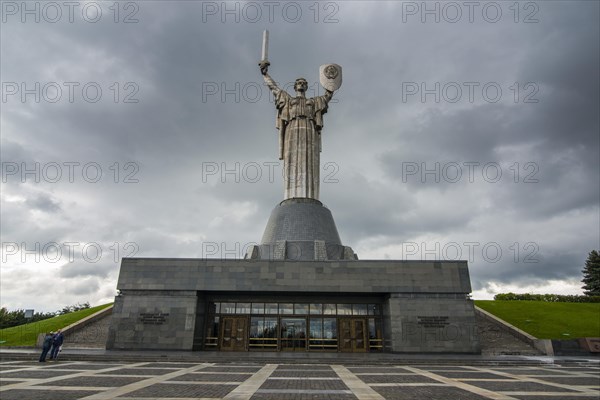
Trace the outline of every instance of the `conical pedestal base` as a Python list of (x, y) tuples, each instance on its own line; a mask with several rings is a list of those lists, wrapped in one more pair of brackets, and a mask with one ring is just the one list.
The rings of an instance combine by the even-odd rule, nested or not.
[(333, 217), (330, 211), (317, 200), (305, 198), (286, 199), (274, 208), (269, 219), (262, 238), (261, 244), (250, 248), (245, 258), (250, 259), (299, 260), (305, 261), (316, 260), (356, 260), (357, 256), (350, 247), (342, 245)]

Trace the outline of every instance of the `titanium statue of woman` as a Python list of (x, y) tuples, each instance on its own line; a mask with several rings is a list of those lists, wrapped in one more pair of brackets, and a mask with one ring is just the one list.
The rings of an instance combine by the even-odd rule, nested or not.
[(265, 82), (275, 96), (275, 105), (277, 110), (276, 127), (279, 131), (279, 159), (284, 160), (284, 170), (285, 192), (284, 199), (301, 198), (319, 199), (321, 133), (323, 126), (323, 114), (327, 113), (328, 104), (332, 97), (333, 92), (325, 88), (325, 95), (309, 98), (305, 97), (308, 86), (307, 81), (303, 78), (296, 79), (294, 86), (296, 94), (293, 96), (282, 90), (268, 74), (269, 61), (260, 61), (259, 66)]

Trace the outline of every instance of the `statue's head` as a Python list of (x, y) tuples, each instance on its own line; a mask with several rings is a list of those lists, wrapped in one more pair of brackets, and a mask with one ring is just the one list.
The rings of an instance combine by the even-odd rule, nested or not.
[(296, 92), (302, 92), (302, 93), (306, 92), (308, 88), (308, 84), (305, 78), (299, 78), (295, 80), (294, 88)]

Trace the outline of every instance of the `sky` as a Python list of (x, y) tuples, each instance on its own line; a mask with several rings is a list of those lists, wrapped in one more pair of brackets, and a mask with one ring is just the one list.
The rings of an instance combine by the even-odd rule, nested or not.
[(282, 165), (279, 161), (274, 103), (259, 72), (263, 30), (269, 29), (269, 74), (290, 92), (295, 78), (304, 77), (309, 81), (308, 96), (323, 95), (318, 73), (320, 64), (341, 64), (343, 81), (323, 119), (320, 199), (333, 213), (343, 244), (352, 247), (360, 259), (425, 260), (468, 260), (474, 299), (489, 299), (502, 292), (581, 294), (582, 269), (589, 251), (600, 248), (599, 1), (486, 1), (480, 2), (320, 1), (220, 2), (203, 1), (39, 2), (1, 1), (1, 155), (2, 160), (0, 303), (2, 307), (53, 311), (75, 303), (103, 304), (114, 300), (121, 257), (242, 258), (248, 246), (259, 242), (271, 211), (283, 198)]

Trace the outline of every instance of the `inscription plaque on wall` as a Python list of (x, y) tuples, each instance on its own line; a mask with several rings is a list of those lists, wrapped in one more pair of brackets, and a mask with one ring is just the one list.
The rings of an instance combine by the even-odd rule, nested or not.
[(443, 328), (451, 324), (448, 322), (449, 316), (417, 316), (417, 323), (425, 328)]
[(166, 322), (167, 318), (169, 315), (169, 313), (140, 313), (140, 320), (143, 324), (160, 325)]

